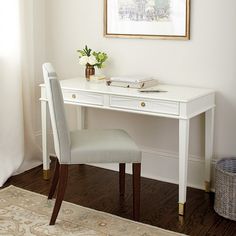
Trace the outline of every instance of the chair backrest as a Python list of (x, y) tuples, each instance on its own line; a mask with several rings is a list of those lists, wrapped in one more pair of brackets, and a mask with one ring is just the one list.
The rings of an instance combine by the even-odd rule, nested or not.
[(53, 132), (55, 151), (60, 163), (62, 164), (66, 164), (70, 163), (71, 154), (70, 149), (70, 135), (66, 120), (63, 97), (62, 94), (60, 83), (57, 78), (57, 74), (50, 63), (46, 63), (42, 65), (43, 71), (44, 80), (46, 88), (46, 94), (48, 101), (50, 115)]

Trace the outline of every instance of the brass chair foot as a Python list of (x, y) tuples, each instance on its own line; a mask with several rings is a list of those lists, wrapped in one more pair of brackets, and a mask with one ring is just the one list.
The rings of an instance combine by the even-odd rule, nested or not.
[(185, 212), (185, 203), (179, 203), (179, 215), (184, 216)]
[(50, 178), (50, 170), (43, 170), (43, 179), (45, 180), (49, 180)]
[(205, 182), (205, 192), (209, 193), (210, 191), (210, 182), (206, 181)]

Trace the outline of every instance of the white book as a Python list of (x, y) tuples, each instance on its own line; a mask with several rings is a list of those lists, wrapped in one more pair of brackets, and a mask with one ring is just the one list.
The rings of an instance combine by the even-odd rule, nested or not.
[(140, 83), (145, 82), (151, 80), (152, 80), (152, 78), (148, 76), (120, 76), (118, 77), (112, 77), (111, 76), (110, 81), (115, 82), (120, 82), (135, 83)]
[(118, 81), (107, 80), (107, 85), (112, 86), (122, 87), (129, 88), (134, 88), (139, 89), (143, 88), (141, 89), (152, 87), (157, 85), (158, 83), (158, 81), (154, 79), (150, 79), (148, 80), (137, 82), (136, 80), (135, 82), (123, 81), (122, 80)]

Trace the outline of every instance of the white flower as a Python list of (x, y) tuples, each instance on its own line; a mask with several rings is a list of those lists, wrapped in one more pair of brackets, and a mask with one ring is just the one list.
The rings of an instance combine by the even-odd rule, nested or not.
[(83, 56), (79, 59), (79, 63), (84, 66), (88, 63), (89, 63), (89, 57), (87, 56)]
[(92, 56), (88, 57), (88, 62), (90, 65), (94, 65), (97, 64), (97, 60), (96, 60), (95, 56), (91, 55)]

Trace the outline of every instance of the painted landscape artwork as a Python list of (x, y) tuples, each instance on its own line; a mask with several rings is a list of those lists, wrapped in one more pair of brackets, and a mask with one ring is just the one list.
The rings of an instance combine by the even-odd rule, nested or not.
[(105, 36), (110, 37), (142, 38), (151, 38), (174, 39), (189, 39), (190, 11), (190, 0), (105, 0), (105, 25)]
[(119, 0), (119, 14), (120, 20), (133, 21), (169, 21), (170, 19), (171, 9), (170, 0)]

